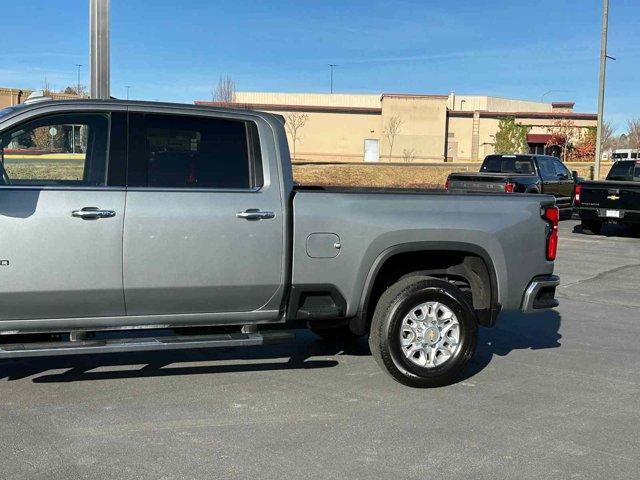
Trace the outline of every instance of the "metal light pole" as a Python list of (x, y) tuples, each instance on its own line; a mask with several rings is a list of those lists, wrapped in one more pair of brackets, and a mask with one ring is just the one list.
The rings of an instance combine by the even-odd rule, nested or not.
[(602, 135), (604, 104), (606, 68), (607, 52), (608, 9), (609, 5), (609, 0), (603, 0), (602, 29), (600, 57), (599, 88), (598, 104), (596, 142), (595, 157), (594, 180), (599, 180), (600, 174), (600, 162), (602, 147), (601, 139)]
[(81, 64), (76, 64), (77, 68), (77, 88), (76, 92), (79, 97), (80, 95), (80, 70), (83, 65)]
[(126, 99), (129, 100), (129, 93), (131, 86), (129, 85), (125, 85), (126, 91)]
[(90, 0), (90, 94), (91, 98), (102, 99), (110, 99), (110, 56), (109, 49), (110, 45), (109, 38), (109, 0)]
[(330, 93), (333, 93), (333, 83), (334, 67), (338, 66), (335, 64), (329, 64), (330, 68)]

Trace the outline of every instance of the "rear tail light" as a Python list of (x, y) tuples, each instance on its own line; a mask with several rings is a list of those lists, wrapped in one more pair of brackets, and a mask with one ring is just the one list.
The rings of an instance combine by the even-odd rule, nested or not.
[(449, 180), (447, 177), (447, 180), (445, 182), (445, 187), (444, 185), (445, 190), (449, 190)]
[(543, 207), (542, 216), (549, 224), (549, 231), (547, 236), (546, 253), (546, 259), (553, 262), (556, 258), (558, 243), (558, 234), (559, 212), (558, 207), (554, 206), (550, 207)]
[(580, 199), (581, 193), (581, 186), (580, 184), (576, 184), (574, 188), (574, 204), (579, 205), (581, 201)]
[(510, 182), (508, 182), (505, 184), (504, 191), (508, 193), (513, 193), (515, 190), (515, 184)]

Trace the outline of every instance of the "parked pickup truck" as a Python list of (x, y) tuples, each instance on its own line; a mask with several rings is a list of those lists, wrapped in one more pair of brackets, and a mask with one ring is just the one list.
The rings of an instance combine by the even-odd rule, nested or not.
[[(558, 212), (553, 196), (497, 195), (468, 196), (438, 193), (294, 187), (283, 118), (268, 113), (172, 104), (93, 100), (59, 101), (49, 100), (0, 110), (0, 146), (21, 154), (0, 156), (0, 332), (6, 336), (0, 347), (0, 359), (31, 356), (256, 345), (291, 339), (291, 329), (307, 325), (323, 339), (342, 339), (367, 335), (375, 360), (399, 382), (418, 387), (450, 383), (475, 353), (478, 325), (493, 326), (500, 312), (533, 312), (557, 306), (554, 296), (559, 280), (553, 273), (558, 237)], [(21, 333), (58, 333), (42, 343), (27, 343)], [(195, 336), (201, 326), (217, 328)]]
[(496, 155), (488, 155), (484, 160), (479, 173), (453, 173), (449, 175), (446, 185), (448, 191), (456, 193), (481, 193), (494, 192), (548, 194), (554, 196), (563, 217), (570, 217), (572, 213), (573, 194), (576, 175), (568, 170), (566, 166), (556, 157), (539, 155)]
[(583, 232), (599, 234), (602, 228), (603, 223), (618, 223), (627, 224), (636, 231), (640, 231), (640, 161), (634, 160), (622, 160), (615, 163), (608, 174), (605, 181), (588, 181), (577, 184), (575, 188), (575, 205), (581, 219)]

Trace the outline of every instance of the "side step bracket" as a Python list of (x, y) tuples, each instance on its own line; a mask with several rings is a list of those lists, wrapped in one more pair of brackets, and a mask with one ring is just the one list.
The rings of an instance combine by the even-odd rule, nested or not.
[(0, 359), (68, 355), (166, 350), (254, 346), (283, 343), (293, 340), (294, 336), (293, 332), (280, 330), (257, 333), (241, 333), (187, 336), (169, 336), (113, 339), (98, 339), (34, 343), (8, 344), (0, 345)]

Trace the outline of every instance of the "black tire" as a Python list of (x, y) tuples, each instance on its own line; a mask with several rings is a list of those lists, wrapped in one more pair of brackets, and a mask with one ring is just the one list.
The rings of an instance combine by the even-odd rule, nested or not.
[(602, 222), (598, 220), (581, 220), (581, 228), (583, 233), (589, 234), (600, 235), (602, 228)]
[[(369, 340), (371, 351), (377, 363), (397, 381), (405, 385), (416, 388), (435, 387), (451, 384), (464, 368), (475, 352), (477, 343), (478, 327), (475, 313), (467, 301), (463, 292), (455, 286), (445, 281), (424, 276), (412, 276), (399, 281), (386, 290), (380, 298), (376, 307), (372, 322)], [(404, 316), (419, 304), (426, 301), (437, 301), (445, 305), (457, 316), (460, 327), (459, 346), (450, 358), (440, 365), (429, 368), (422, 367), (410, 361), (401, 351), (400, 338), (400, 329)]]
[(334, 343), (343, 342), (349, 342), (354, 341), (362, 336), (353, 333), (350, 329), (348, 323), (332, 324), (328, 324), (325, 322), (310, 322), (307, 327), (316, 335), (325, 341)]

